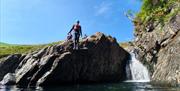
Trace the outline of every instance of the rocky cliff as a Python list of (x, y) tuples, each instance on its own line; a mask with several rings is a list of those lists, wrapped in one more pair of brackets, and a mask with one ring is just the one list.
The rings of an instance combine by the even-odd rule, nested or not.
[[(16, 81), (14, 83), (21, 86), (33, 86), (38, 85), (42, 86), (51, 85), (55, 85), (83, 83), (88, 83), (111, 82), (116, 82), (120, 81), (125, 80), (126, 77), (125, 70), (126, 61), (129, 57), (129, 53), (119, 46), (119, 45), (116, 41), (116, 39), (111, 37), (112, 36), (107, 36), (101, 33), (96, 33), (96, 34), (89, 37), (84, 40), (80, 43), (81, 49), (77, 50), (73, 50), (73, 46), (72, 41), (66, 41), (60, 44), (47, 47), (44, 48), (39, 51), (36, 51), (32, 53), (30, 53), (26, 55), (12, 55), (8, 57), (1, 62), (0, 63), (0, 68), (1, 78), (6, 74), (3, 81), (0, 83), (6, 84), (10, 84), (14, 82), (12, 81)], [(10, 72), (14, 74), (8, 74), (6, 73), (9, 73)], [(15, 76), (16, 77), (11, 77), (11, 76)], [(8, 66), (4, 66), (7, 65), (8, 63)]]
[[(158, 82), (174, 84), (180, 84), (180, 31), (180, 9), (180, 2), (175, 0), (161, 0), (161, 2), (158, 0), (150, 0), (146, 0), (143, 7), (146, 7), (147, 9), (143, 11), (140, 12), (139, 16), (136, 17), (134, 21), (135, 26), (135, 30), (136, 30), (134, 34), (136, 37), (134, 44), (135, 49), (137, 49), (137, 54), (139, 55), (139, 59), (147, 66), (150, 72), (151, 78), (153, 81)], [(143, 14), (147, 16), (142, 19)], [(149, 6), (147, 5), (146, 1), (148, 1)], [(155, 10), (157, 11), (153, 11), (153, 9)], [(151, 9), (152, 8), (152, 10), (148, 10)], [(147, 7), (152, 7), (150, 8)]]

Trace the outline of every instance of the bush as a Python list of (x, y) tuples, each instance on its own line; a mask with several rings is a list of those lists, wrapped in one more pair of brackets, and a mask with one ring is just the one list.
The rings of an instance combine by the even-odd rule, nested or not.
[(142, 4), (143, 2), (141, 9), (141, 11), (140, 12), (136, 14), (136, 17), (134, 21), (137, 22), (141, 22), (141, 24), (145, 25), (150, 21), (157, 21), (163, 26), (165, 22), (167, 22), (172, 15), (175, 15), (175, 13), (179, 12), (180, 9), (178, 9), (172, 14), (170, 11), (174, 4), (179, 3), (180, 3), (180, 0), (142, 0)]

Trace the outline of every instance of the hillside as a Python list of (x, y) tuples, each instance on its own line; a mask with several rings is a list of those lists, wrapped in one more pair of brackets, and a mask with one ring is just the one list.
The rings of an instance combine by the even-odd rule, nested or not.
[(56, 44), (60, 43), (61, 41), (57, 42), (54, 42), (46, 44), (36, 45), (24, 45), (10, 44), (5, 43), (1, 42), (0, 43), (0, 58), (1, 58), (8, 55), (13, 54), (20, 54), (25, 53), (32, 52), (36, 50), (42, 49), (44, 47)]

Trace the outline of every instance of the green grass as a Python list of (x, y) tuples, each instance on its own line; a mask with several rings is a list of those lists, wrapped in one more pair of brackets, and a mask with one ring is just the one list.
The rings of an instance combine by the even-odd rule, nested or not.
[(24, 45), (10, 44), (5, 43), (1, 42), (0, 43), (0, 58), (4, 57), (11, 54), (24, 54), (38, 50), (44, 47), (54, 45), (59, 43), (63, 41), (58, 41), (60, 42), (55, 42), (47, 44), (35, 45)]
[(148, 23), (152, 22), (157, 21), (163, 26), (165, 22), (169, 21), (172, 16), (173, 18), (173, 15), (176, 15), (180, 10), (178, 7), (175, 11), (174, 9), (174, 12), (169, 12), (169, 8), (175, 6), (173, 5), (177, 5), (177, 3), (180, 3), (180, 0), (160, 0), (156, 3), (152, 1), (154, 0), (142, 0), (142, 4), (143, 2), (140, 12), (136, 14), (136, 16), (135, 20), (134, 20), (136, 24), (134, 25), (138, 24), (143, 25), (145, 26), (149, 24)]

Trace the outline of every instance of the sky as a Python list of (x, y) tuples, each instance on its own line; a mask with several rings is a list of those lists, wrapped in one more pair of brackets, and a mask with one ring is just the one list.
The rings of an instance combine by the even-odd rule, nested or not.
[(91, 35), (97, 32), (102, 32), (106, 34), (116, 38), (118, 42), (124, 42), (128, 41), (133, 40), (134, 36), (133, 35), (133, 29), (134, 31), (133, 23), (123, 14), (129, 10), (136, 12), (140, 11), (141, 3), (139, 0), (0, 0), (0, 42), (3, 42), (13, 44), (41, 44), (54, 42), (66, 39), (67, 34), (76, 20), (80, 20), (81, 25), (83, 34)]

